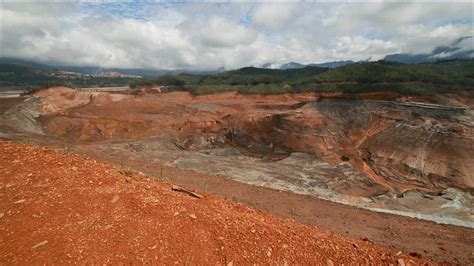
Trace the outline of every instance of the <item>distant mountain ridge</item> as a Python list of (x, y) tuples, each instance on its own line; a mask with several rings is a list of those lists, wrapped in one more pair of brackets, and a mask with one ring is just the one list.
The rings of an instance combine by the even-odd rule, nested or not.
[(309, 66), (324, 68), (336, 68), (344, 66), (350, 64), (356, 63), (355, 61), (349, 60), (343, 60), (341, 61), (334, 61), (322, 63), (302, 64), (295, 62), (291, 62), (283, 64), (273, 63), (267, 63), (260, 66), (259, 67), (259, 68), (270, 69), (278, 69), (282, 70), (291, 69), (300, 69)]
[(14, 58), (10, 58), (6, 57), (2, 58), (0, 56), (0, 63), (16, 64), (19, 65), (43, 68), (60, 71), (73, 72), (86, 75), (102, 76), (105, 77), (113, 72), (115, 74), (110, 74), (114, 77), (120, 76), (125, 77), (135, 77), (139, 76), (144, 77), (153, 77), (171, 74), (187, 73), (204, 74), (211, 74), (220, 72), (219, 70), (207, 71), (190, 71), (182, 69), (171, 70), (159, 69), (130, 68), (107, 68), (96, 66), (76, 66), (54, 65), (37, 62), (33, 61)]
[(310, 64), (307, 66), (313, 66), (325, 68), (336, 68), (351, 64), (357, 63), (357, 62), (350, 60), (343, 60), (341, 61), (335, 61), (323, 63), (317, 64)]
[(472, 36), (466, 36), (457, 39), (448, 45), (437, 46), (431, 53), (427, 54), (394, 54), (385, 56), (384, 59), (386, 61), (402, 63), (409, 64), (428, 63), (435, 62), (441, 60), (466, 59), (474, 59), (474, 46)]

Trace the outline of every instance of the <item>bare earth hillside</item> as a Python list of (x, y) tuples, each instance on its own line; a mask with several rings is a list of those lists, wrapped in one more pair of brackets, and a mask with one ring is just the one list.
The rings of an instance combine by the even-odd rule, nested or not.
[(136, 96), (104, 92), (80, 91), (57, 87), (42, 91), (5, 115), (9, 125), (16, 129), (57, 137), (74, 145), (93, 146), (96, 153), (109, 155), (117, 153), (132, 160), (154, 162), (211, 175), (224, 176), (241, 182), (318, 197), (346, 204), (377, 210), (383, 210), (445, 223), (474, 227), (472, 188), (474, 184), (474, 114), (468, 100), (473, 95), (441, 95), (433, 97), (404, 97), (391, 93), (369, 93), (357, 95), (304, 93), (266, 96), (225, 93), (201, 96), (193, 96), (186, 92), (177, 92)]
[[(194, 96), (186, 92), (163, 93), (144, 91), (137, 96), (125, 91), (76, 90), (63, 87), (53, 87), (25, 97), (3, 99), (0, 103), (0, 139), (39, 145), (75, 153), (127, 169), (142, 171), (147, 175), (202, 192), (207, 192), (284, 219), (289, 219), (330, 232), (391, 248), (393, 252), (440, 261), (469, 264), (474, 262), (472, 249), (474, 221), (473, 172), (474, 130), (473, 94), (468, 92), (430, 96), (404, 96), (391, 92), (351, 94), (337, 93), (310, 93), (271, 95), (244, 95), (233, 92)], [(160, 185), (145, 178), (105, 166), (105, 173), (129, 190), (125, 195), (107, 182), (86, 179), (102, 177), (102, 164), (88, 162), (84, 173), (79, 165), (69, 165), (68, 160), (80, 158), (72, 154), (48, 164), (49, 157), (62, 155), (26, 146), (36, 157), (24, 156), (19, 152), (6, 151), (1, 166), (6, 172), (2, 177), (2, 204), (15, 207), (30, 206), (33, 218), (42, 217), (41, 204), (25, 205), (27, 199), (22, 196), (31, 189), (42, 189), (30, 195), (48, 196), (61, 190), (63, 184), (72, 191), (60, 191), (61, 198), (43, 200), (52, 208), (47, 220), (38, 220), (36, 229), (51, 221), (64, 221), (64, 216), (85, 221), (66, 223), (57, 230), (73, 230), (69, 238), (74, 248), (97, 250), (79, 238), (88, 230), (98, 230), (86, 237), (100, 235), (99, 230), (118, 234), (115, 225), (98, 222), (109, 217), (128, 224), (151, 223), (123, 229), (140, 238), (146, 238), (143, 230), (160, 232), (166, 239), (157, 238), (151, 242), (179, 239), (187, 227), (162, 228), (156, 225), (155, 216), (164, 217), (168, 223), (178, 216), (189, 217), (191, 222), (214, 212), (235, 221), (239, 217), (202, 207), (191, 209), (176, 205), (162, 206), (163, 199), (150, 196), (154, 184), (174, 202), (182, 197), (181, 193), (171, 192), (169, 185)], [(213, 238), (209, 234), (218, 234), (217, 240), (240, 252), (233, 242), (235, 238), (223, 236), (218, 223), (225, 223), (229, 220), (208, 220), (204, 222), (217, 231), (194, 233), (195, 227), (190, 227), (193, 246), (219, 249), (221, 244), (197, 244)], [(265, 252), (236, 258), (226, 253), (211, 253), (216, 262), (260, 261), (262, 253), (274, 262), (284, 263), (285, 259), (273, 257), (280, 243), (284, 252), (290, 252), (292, 245), (278, 242), (271, 247), (269, 258)], [(25, 245), (25, 241), (10, 235), (10, 230), (32, 237), (31, 231), (20, 228), (26, 216), (3, 227), (8, 240), (4, 246)], [(318, 257), (319, 248), (303, 254), (309, 243), (293, 250), (303, 250), (299, 257), (287, 261), (309, 262), (315, 259), (324, 263), (327, 256)], [(181, 257), (167, 258), (161, 262), (201, 262), (203, 257), (187, 257), (182, 252)], [(185, 195), (182, 199), (204, 206), (215, 201), (211, 196), (198, 200)], [(68, 199), (77, 202), (74, 208), (66, 204), (72, 213), (54, 213)], [(53, 240), (41, 240), (30, 238), (28, 245), (52, 246)], [(251, 250), (259, 251), (260, 243), (245, 236)], [(8, 178), (14, 178), (24, 186), (15, 191)], [(116, 205), (131, 193), (135, 196), (130, 204)], [(1, 218), (17, 213), (6, 206)], [(148, 208), (149, 204), (161, 207), (143, 211), (139, 216), (134, 210)], [(108, 193), (104, 205), (91, 201), (103, 197), (103, 193)], [(102, 261), (104, 252), (99, 252), (90, 261)], [(150, 250), (167, 247), (156, 243), (149, 243)], [(114, 211), (126, 211), (125, 215), (114, 215)], [(257, 237), (273, 235), (267, 230)], [(34, 256), (26, 251), (20, 258)], [(139, 205), (144, 196), (148, 205)], [(134, 245), (140, 245), (140, 239), (134, 239)], [(35, 179), (35, 170), (42, 174)], [(86, 210), (74, 212), (75, 207)], [(98, 196), (87, 196), (90, 191)]]
[(378, 247), (367, 241), (350, 239), (321, 229), (278, 218), (208, 195), (201, 199), (179, 192), (172, 191), (171, 186), (125, 170), (120, 171), (114, 167), (73, 154), (63, 154), (43, 148), (0, 141), (1, 200), (0, 205), (0, 264), (26, 264), (34, 262), (38, 264), (89, 263), (198, 263), (202, 264), (265, 263), (337, 264), (342, 263), (369, 264), (424, 264), (433, 262)]

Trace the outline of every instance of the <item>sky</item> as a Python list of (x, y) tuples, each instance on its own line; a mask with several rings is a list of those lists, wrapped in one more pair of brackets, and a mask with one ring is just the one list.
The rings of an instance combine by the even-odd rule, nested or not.
[[(471, 2), (299, 2), (284, 3), (254, 2), (204, 2), (92, 1), (42, 1), (3, 1), (0, 5), (0, 57), (10, 57), (61, 65), (113, 67), (118, 68), (179, 69), (209, 70), (221, 68), (230, 69), (246, 66), (257, 66), (267, 63), (285, 63), (294, 61), (305, 64), (342, 60), (378, 60), (388, 54), (401, 53), (430, 53), (436, 46), (449, 44), (458, 38), (473, 35), (473, 20), (474, 8)], [(463, 44), (473, 50), (473, 37)]]

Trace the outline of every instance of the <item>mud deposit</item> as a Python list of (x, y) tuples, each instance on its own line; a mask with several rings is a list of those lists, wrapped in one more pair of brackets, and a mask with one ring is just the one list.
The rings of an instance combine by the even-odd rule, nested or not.
[(398, 97), (388, 102), (386, 95), (370, 94), (349, 98), (342, 95), (327, 95), (305, 94), (270, 96), (242, 95), (231, 93), (197, 96), (182, 92), (136, 96), (103, 92), (79, 91), (59, 87), (43, 91), (4, 112), (1, 127), (18, 132), (49, 135), (57, 141), (84, 148), (97, 154), (116, 155), (128, 160), (136, 160), (162, 164), (196, 172), (229, 178), (245, 183), (317, 197), (354, 206), (411, 216), (440, 222), (473, 227), (474, 223), (472, 194), (474, 183), (474, 113), (468, 99), (473, 95), (447, 95), (428, 98), (414, 98)]
[[(153, 176), (205, 191), (210, 191), (284, 217), (294, 218), (302, 222), (325, 227), (356, 238), (363, 238), (369, 233), (376, 243), (407, 251), (415, 250), (433, 258), (442, 259), (449, 255), (439, 253), (438, 245), (442, 240), (434, 238), (430, 230), (460, 231), (455, 227), (437, 227), (433, 224), (376, 214), (359, 208), (411, 217), (470, 228), (474, 227), (473, 203), (474, 169), (474, 129), (473, 95), (468, 93), (430, 97), (405, 97), (384, 93), (354, 95), (328, 94), (304, 94), (265, 96), (226, 93), (203, 96), (193, 96), (184, 92), (180, 92), (134, 96), (119, 92), (80, 91), (57, 87), (20, 99), (5, 99), (0, 120), (1, 138), (40, 144), (81, 153), (124, 166), (131, 166)], [(450, 261), (472, 261), (472, 254), (465, 253), (472, 239), (469, 234), (458, 232), (456, 239), (444, 240), (459, 243), (449, 247)], [(293, 193), (288, 204), (301, 204), (302, 209), (281, 209), (287, 204), (274, 195), (279, 190)], [(425, 241), (424, 247), (409, 246), (405, 241)], [(416, 237), (405, 231), (427, 228)], [(256, 188), (262, 188), (266, 195), (250, 195)], [(312, 213), (311, 203), (321, 205), (317, 213)], [(352, 215), (348, 221), (336, 215)], [(324, 199), (345, 205), (330, 205)], [(387, 231), (397, 238), (386, 236)], [(331, 222), (325, 223), (324, 216)]]

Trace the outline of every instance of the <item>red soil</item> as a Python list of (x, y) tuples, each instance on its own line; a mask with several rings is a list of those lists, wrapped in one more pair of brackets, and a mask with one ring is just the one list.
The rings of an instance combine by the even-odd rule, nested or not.
[(6, 142), (0, 142), (0, 257), (0, 264), (25, 264), (33, 262), (37, 264), (92, 263), (191, 263), (196, 264), (265, 263), (338, 264), (418, 264), (431, 263), (426, 259), (407, 256), (375, 245), (368, 241), (355, 240), (314, 227), (275, 217), (210, 195), (197, 199), (183, 193), (171, 191), (171, 185), (152, 180), (136, 173), (129, 175), (109, 165), (91, 160), (75, 154), (63, 154), (43, 148)]

